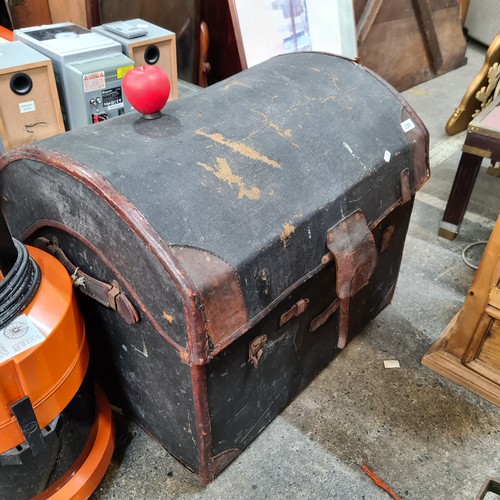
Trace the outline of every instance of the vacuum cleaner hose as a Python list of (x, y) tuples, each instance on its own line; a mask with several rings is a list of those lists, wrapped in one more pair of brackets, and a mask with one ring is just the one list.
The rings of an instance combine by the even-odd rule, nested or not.
[(30, 256), (26, 247), (17, 240), (13, 239), (15, 245), (18, 253), (15, 263), (8, 273), (0, 283), (0, 329), (2, 329), (22, 312), (30, 303), (37, 291), (40, 283), (41, 275), (39, 267), (36, 263)]

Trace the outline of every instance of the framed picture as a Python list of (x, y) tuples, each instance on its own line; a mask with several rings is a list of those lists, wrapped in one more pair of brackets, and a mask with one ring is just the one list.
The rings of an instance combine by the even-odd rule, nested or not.
[(229, 4), (241, 62), (244, 70), (276, 55), (295, 51), (316, 51), (333, 53), (353, 59), (357, 57), (356, 27), (352, 0), (229, 0)]

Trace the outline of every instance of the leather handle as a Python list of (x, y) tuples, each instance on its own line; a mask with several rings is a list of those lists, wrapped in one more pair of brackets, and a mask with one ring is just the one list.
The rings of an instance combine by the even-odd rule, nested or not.
[(47, 238), (41, 237), (34, 240), (34, 246), (50, 253), (64, 266), (70, 275), (74, 286), (78, 288), (81, 292), (95, 300), (104, 306), (116, 311), (128, 324), (134, 324), (139, 322), (140, 318), (135, 308), (126, 295), (121, 290), (117, 281), (113, 280), (111, 284), (99, 280), (87, 274), (71, 262), (59, 245), (55, 236), (50, 242)]

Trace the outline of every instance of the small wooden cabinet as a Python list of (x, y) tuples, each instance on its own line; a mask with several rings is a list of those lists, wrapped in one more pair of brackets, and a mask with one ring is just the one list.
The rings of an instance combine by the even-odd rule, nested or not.
[(500, 407), (500, 217), (499, 217), (486, 247), (478, 269), (466, 296), (464, 305), (445, 330), (442, 336), (431, 348), (421, 361), (425, 365)]

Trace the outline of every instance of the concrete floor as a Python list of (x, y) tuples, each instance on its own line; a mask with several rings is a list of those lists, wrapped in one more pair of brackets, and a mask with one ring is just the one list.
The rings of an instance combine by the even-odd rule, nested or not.
[[(368, 325), (364, 330), (260, 436), (244, 453), (209, 486), (204, 487), (159, 445), (132, 423), (133, 437), (121, 460), (113, 462), (104, 480), (94, 495), (96, 499), (178, 498), (187, 499), (289, 499), (379, 499), (389, 498), (387, 494), (377, 488), (360, 468), (364, 462), (404, 499), (474, 499), (486, 477), (500, 476), (500, 409), (422, 366), (419, 361), (461, 306), (474, 272), (461, 261), (461, 251), (468, 243), (487, 239), (500, 209), (500, 180), (488, 176), (482, 168), (460, 234), (453, 242), (438, 238), (437, 232), (459, 158), (464, 134), (448, 138), (443, 127), (484, 60), (485, 48), (470, 44), (466, 66), (403, 93), (428, 126), (431, 136), (431, 179), (417, 196), (398, 285), (393, 303)], [(385, 359), (399, 359), (402, 368), (389, 370), (382, 365)]]

